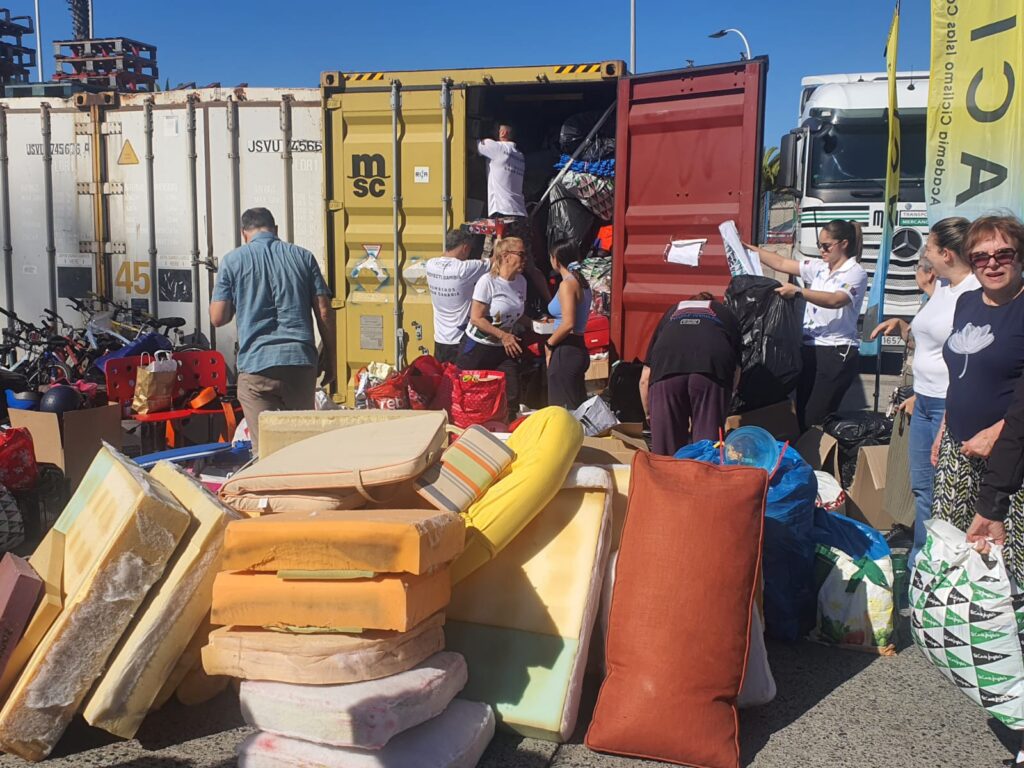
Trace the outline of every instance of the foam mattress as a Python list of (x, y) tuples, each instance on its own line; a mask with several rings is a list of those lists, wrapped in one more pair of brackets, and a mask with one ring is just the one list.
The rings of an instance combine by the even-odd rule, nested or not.
[(444, 648), (443, 615), (436, 614), (407, 632), (369, 631), (358, 635), (336, 634), (290, 634), (248, 627), (223, 627), (210, 634), (209, 643), (202, 651), (202, 663), (207, 673), (251, 680), (270, 680), (298, 684), (331, 685), (371, 680), (402, 673)]
[(456, 698), (441, 715), (395, 737), (382, 749), (377, 751), (332, 747), (266, 733), (257, 733), (241, 744), (238, 754), (238, 768), (360, 768), (475, 768), (493, 736), (495, 725), (493, 712), (488, 705)]
[(612, 480), (607, 469), (576, 466), (553, 499), (499, 555), (454, 587), (446, 628), (447, 649), (464, 654), (469, 668), (469, 681), (463, 696), (492, 704), (502, 725), (526, 736), (565, 742), (574, 731), (591, 636), (599, 607), (601, 586), (609, 554), (612, 518)]
[(344, 631), (375, 629), (407, 631), (446, 606), (450, 598), (450, 575), (446, 567), (424, 575), (398, 574), (359, 579), (331, 580), (283, 580), (272, 574), (244, 572), (220, 572), (214, 582), (211, 620), (214, 625), (237, 625), (284, 628), (317, 628)]
[(83, 712), (86, 722), (123, 738), (133, 737), (180, 657), (210, 608), (213, 581), (218, 571), (225, 528), (237, 515), (219, 502), (194, 479), (174, 464), (159, 462), (151, 472), (192, 515), (192, 521), (163, 577), (151, 591), (111, 659), (106, 670), (87, 700)]
[(408, 671), (371, 681), (342, 685), (300, 685), (261, 681), (244, 681), (240, 689), (241, 710), (246, 722), (259, 730), (301, 740), (334, 746), (380, 749), (398, 734), (440, 715), (464, 686), (467, 680), (466, 665), (462, 655), (442, 651)]
[[(85, 497), (75, 496), (83, 506), (78, 513), (92, 517), (95, 527), (88, 531), (76, 531), (77, 523), (66, 535), (65, 579), (70, 588), (65, 606), (33, 654), (0, 713), (0, 748), (30, 760), (41, 760), (49, 754), (96, 679), (153, 584), (157, 582), (191, 520), (191, 515), (162, 485), (108, 446), (102, 447), (88, 471)], [(75, 541), (87, 547), (94, 562), (90, 569), (69, 571), (69, 567), (79, 564)]]
[(423, 411), (411, 410), (390, 410), (368, 409), (363, 410), (339, 409), (318, 411), (266, 411), (260, 415), (259, 426), (259, 458), (264, 459), (279, 450), (307, 438), (330, 431), (364, 424), (377, 423), (420, 415)]
[(237, 521), (229, 525), (225, 536), (223, 570), (235, 571), (330, 570), (362, 570), (380, 573), (404, 572), (422, 574), (438, 565), (451, 561), (463, 551), (466, 528), (460, 515), (432, 510), (352, 510), (311, 513), (286, 513)]

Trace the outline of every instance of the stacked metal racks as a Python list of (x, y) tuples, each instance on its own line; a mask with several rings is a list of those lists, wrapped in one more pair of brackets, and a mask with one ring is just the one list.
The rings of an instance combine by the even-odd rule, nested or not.
[(121, 92), (152, 92), (156, 90), (158, 78), (157, 55), (156, 46), (125, 38), (104, 38), (100, 39), (54, 41), (56, 68), (54, 81), (70, 81), (79, 83), (89, 89), (114, 90)]
[(23, 45), (23, 38), (34, 33), (33, 19), (28, 16), (13, 17), (8, 9), (0, 7), (0, 83), (5, 84), (28, 83), (31, 78), (31, 70), (36, 64), (36, 49)]

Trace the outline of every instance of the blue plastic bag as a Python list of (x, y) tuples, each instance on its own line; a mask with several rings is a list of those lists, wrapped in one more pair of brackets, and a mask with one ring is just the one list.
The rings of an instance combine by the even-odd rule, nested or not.
[[(817, 493), (817, 481), (812, 469), (792, 446), (787, 447), (778, 468), (770, 481), (767, 497), (763, 553), (765, 631), (771, 637), (790, 642), (798, 640), (813, 623), (815, 612), (814, 574), (815, 542), (813, 538), (814, 516)], [(705, 440), (683, 447), (675, 454), (675, 458), (697, 460), (720, 465), (720, 453), (711, 441)]]
[(173, 349), (171, 341), (166, 337), (156, 332), (150, 332), (142, 335), (123, 347), (100, 357), (94, 362), (94, 366), (105, 372), (106, 363), (110, 360), (136, 356), (146, 353), (152, 354), (158, 351), (169, 351)]

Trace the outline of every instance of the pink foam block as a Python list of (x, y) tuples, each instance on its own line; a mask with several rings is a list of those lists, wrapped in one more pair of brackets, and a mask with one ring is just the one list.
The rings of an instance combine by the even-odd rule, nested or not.
[(26, 560), (7, 552), (0, 561), (0, 673), (5, 668), (31, 617), (43, 589), (43, 582)]

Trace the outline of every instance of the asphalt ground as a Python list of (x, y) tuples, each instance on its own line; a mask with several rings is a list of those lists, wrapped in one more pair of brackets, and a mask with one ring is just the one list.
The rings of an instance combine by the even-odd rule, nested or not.
[[(741, 741), (743, 764), (752, 768), (939, 768), (995, 768), (1014, 756), (1017, 736), (985, 714), (928, 664), (915, 647), (904, 648), (897, 656), (886, 658), (804, 642), (793, 645), (769, 644), (769, 658), (778, 688), (777, 699), (766, 706), (741, 713)], [(204, 706), (187, 708), (174, 703), (149, 716), (136, 739), (123, 742), (76, 720), (45, 765), (60, 768), (223, 768), (235, 765), (235, 747), (251, 732), (242, 722), (235, 693), (230, 689)], [(595, 754), (582, 745), (582, 736), (595, 700), (598, 680), (588, 679), (579, 729), (569, 744), (558, 745), (499, 732), (480, 763), (480, 768), (638, 768), (662, 764)], [(0, 756), (0, 767), (29, 765), (15, 756)], [(681, 637), (680, 654), (685, 653), (685, 639)]]

